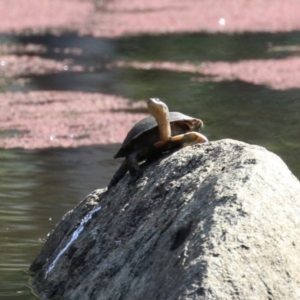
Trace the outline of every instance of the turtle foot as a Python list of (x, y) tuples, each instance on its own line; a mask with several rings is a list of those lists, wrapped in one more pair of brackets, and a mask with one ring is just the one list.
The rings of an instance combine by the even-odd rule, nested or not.
[(138, 169), (140, 170), (135, 170), (134, 172), (130, 172), (131, 177), (130, 180), (133, 184), (134, 183), (143, 176), (143, 174), (142, 170)]

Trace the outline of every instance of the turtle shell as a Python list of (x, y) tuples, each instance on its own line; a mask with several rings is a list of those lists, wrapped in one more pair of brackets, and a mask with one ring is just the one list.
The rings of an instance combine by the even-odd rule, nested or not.
[[(129, 154), (136, 149), (141, 149), (148, 146), (152, 145), (159, 140), (159, 135), (158, 124), (153, 116), (150, 116), (143, 119), (134, 125), (128, 133), (122, 144), (122, 146), (114, 157), (114, 158), (125, 157)], [(169, 117), (172, 129), (172, 123), (182, 123), (191, 121), (196, 120), (200, 120), (195, 118), (188, 116), (179, 112), (170, 112)], [(175, 134), (183, 133), (189, 131), (188, 129), (184, 130), (185, 129), (179, 129)], [(192, 129), (198, 132), (202, 124), (201, 120), (200, 126)], [(173, 129), (171, 134), (174, 135)]]

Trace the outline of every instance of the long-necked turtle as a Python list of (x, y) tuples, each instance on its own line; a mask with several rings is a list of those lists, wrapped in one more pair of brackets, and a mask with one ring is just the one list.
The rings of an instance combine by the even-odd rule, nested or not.
[(156, 98), (152, 98), (147, 101), (148, 110), (152, 116), (143, 119), (133, 126), (125, 138), (121, 147), (114, 157), (114, 158), (125, 157), (124, 161), (114, 175), (108, 187), (108, 189), (118, 183), (125, 175), (128, 169), (131, 175), (141, 176), (141, 171), (139, 163), (149, 158), (154, 157), (164, 152), (171, 150), (180, 148), (197, 143), (207, 142), (208, 140), (205, 136), (199, 133), (200, 128), (202, 127), (203, 123), (200, 119), (194, 118), (183, 114), (179, 112), (169, 112), (167, 105), (163, 102)]

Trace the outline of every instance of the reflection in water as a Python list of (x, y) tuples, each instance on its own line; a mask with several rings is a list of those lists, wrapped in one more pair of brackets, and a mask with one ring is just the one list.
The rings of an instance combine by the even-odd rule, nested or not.
[(27, 275), (21, 270), (26, 270), (40, 250), (46, 236), (66, 212), (73, 208), (82, 199), (93, 190), (106, 186), (120, 161), (112, 160), (112, 154), (116, 152), (118, 145), (103, 147), (83, 147), (75, 149), (56, 149), (41, 151), (9, 150), (0, 150), (0, 239), (1, 243), (0, 250), (0, 299), (6, 300), (11, 299), (33, 299), (31, 293), (25, 285), (28, 280)]

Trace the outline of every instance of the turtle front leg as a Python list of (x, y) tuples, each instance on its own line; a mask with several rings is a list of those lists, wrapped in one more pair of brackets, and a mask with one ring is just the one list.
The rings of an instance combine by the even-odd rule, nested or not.
[[(193, 131), (191, 132), (187, 132), (187, 133), (174, 136), (170, 137), (169, 141), (168, 142), (163, 144), (160, 149), (163, 152), (176, 149), (183, 148), (187, 146), (195, 144), (200, 143), (208, 142), (208, 140), (205, 136), (198, 132)], [(157, 144), (153, 145), (156, 146), (156, 145)]]
[(141, 151), (133, 151), (127, 158), (129, 171), (131, 175), (132, 176), (138, 178), (142, 176), (142, 171), (139, 165), (139, 161), (141, 161), (140, 157), (140, 152), (143, 152)]
[(169, 143), (179, 143), (180, 147), (185, 147), (189, 145), (192, 145), (197, 143), (201, 143), (208, 142), (208, 139), (202, 134), (198, 132), (194, 131), (190, 132), (187, 132), (187, 133), (174, 136), (173, 136), (169, 139)]
[(108, 186), (108, 190), (112, 187), (116, 185), (125, 175), (127, 172), (129, 168), (128, 167), (128, 162), (126, 158), (121, 165), (115, 173), (110, 182)]
[(182, 148), (191, 145), (198, 143), (201, 143), (208, 142), (208, 140), (204, 135), (200, 133), (195, 131), (191, 131), (184, 134), (182, 134), (170, 137), (167, 141), (160, 141), (154, 144), (154, 148), (159, 149), (161, 149), (162, 152), (178, 148)]

